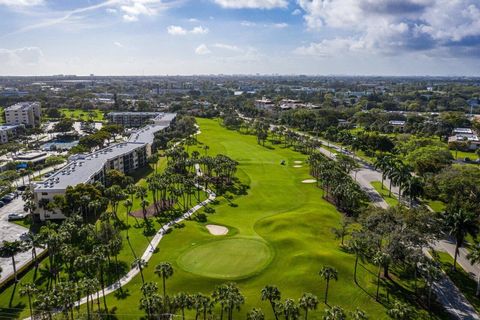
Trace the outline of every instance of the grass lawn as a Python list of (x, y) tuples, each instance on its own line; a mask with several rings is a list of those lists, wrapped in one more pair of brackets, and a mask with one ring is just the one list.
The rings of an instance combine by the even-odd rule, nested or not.
[[(209, 146), (209, 154), (225, 154), (240, 162), (237, 174), (243, 183), (249, 185), (248, 195), (237, 197), (229, 201), (219, 197), (219, 203), (213, 207), (216, 213), (208, 216), (208, 223), (226, 226), (231, 231), (225, 236), (213, 236), (207, 230), (204, 223), (189, 221), (163, 239), (144, 272), (146, 281), (162, 282), (153, 272), (155, 265), (163, 261), (171, 262), (176, 273), (167, 282), (167, 291), (171, 294), (182, 292), (211, 294), (216, 285), (224, 283), (228, 279), (235, 279), (246, 299), (245, 304), (239, 313), (235, 312), (235, 318), (243, 319), (247, 311), (254, 307), (260, 307), (266, 314), (266, 319), (273, 319), (269, 304), (260, 300), (260, 291), (267, 284), (278, 286), (282, 293), (282, 299), (289, 298), (297, 299), (305, 292), (315, 293), (322, 301), (325, 284), (317, 274), (323, 265), (331, 265), (339, 271), (339, 280), (330, 284), (329, 301), (331, 305), (339, 305), (350, 311), (358, 307), (366, 311), (372, 319), (386, 319), (386, 307), (372, 298), (375, 292), (375, 267), (367, 265), (358, 269), (361, 288), (353, 283), (354, 256), (343, 251), (330, 230), (340, 224), (341, 216), (332, 205), (322, 199), (322, 191), (313, 184), (305, 184), (300, 182), (309, 178), (306, 156), (276, 145), (274, 150), (258, 145), (254, 136), (243, 135), (224, 129), (215, 120), (197, 119), (203, 133), (198, 136), (199, 141)], [(116, 307), (117, 314), (143, 315), (139, 308), (141, 278), (137, 277), (125, 287), (126, 296), (110, 295), (107, 299), (109, 305)], [(321, 319), (325, 305), (319, 304), (319, 311), (312, 313), (310, 319)], [(304, 161), (304, 167), (293, 168), (294, 161)], [(204, 153), (201, 145), (191, 149)], [(283, 159), (287, 162), (285, 166), (279, 165)], [(382, 296), (386, 294), (382, 286)]]
[(474, 161), (478, 159), (478, 155), (474, 152), (468, 152), (451, 150), (450, 151), (455, 159), (459, 159), (462, 160), (465, 158), (470, 158), (470, 160)]
[(399, 203), (397, 198), (392, 194), (392, 196), (389, 196), (389, 192), (388, 188), (384, 186), (383, 190), (381, 181), (373, 181), (371, 184), (375, 189), (382, 197), (387, 203), (388, 205), (393, 207), (398, 205)]
[(5, 107), (0, 107), (0, 124), (1, 124), (5, 123), (4, 108)]
[(60, 111), (65, 117), (73, 119), (79, 121), (86, 121), (90, 120), (97, 121), (104, 121), (104, 115), (103, 111), (96, 109), (89, 110), (75, 109), (62, 108)]
[(430, 208), (436, 212), (443, 212), (445, 209), (446, 205), (442, 201), (432, 200), (428, 200), (427, 203)]
[[(361, 263), (358, 269), (359, 287), (353, 283), (354, 256), (341, 249), (331, 230), (340, 225), (342, 216), (333, 206), (322, 198), (323, 192), (313, 184), (306, 184), (301, 181), (310, 178), (306, 156), (277, 145), (264, 147), (257, 144), (255, 137), (223, 129), (216, 120), (197, 119), (202, 133), (198, 136), (199, 142), (209, 146), (208, 155), (224, 154), (239, 162), (237, 174), (242, 183), (249, 186), (248, 194), (227, 199), (219, 196), (217, 204), (211, 206), (216, 212), (208, 215), (208, 222), (201, 223), (191, 220), (181, 224), (164, 238), (144, 271), (145, 281), (155, 281), (161, 285), (161, 279), (153, 273), (156, 264), (165, 261), (172, 263), (175, 271), (173, 277), (167, 280), (167, 292), (171, 295), (181, 292), (210, 294), (216, 286), (234, 279), (245, 297), (245, 303), (240, 312), (235, 311), (234, 319), (245, 319), (245, 314), (254, 307), (260, 307), (266, 313), (266, 319), (273, 319), (269, 303), (260, 301), (260, 291), (266, 285), (277, 285), (282, 293), (282, 299), (291, 298), (298, 299), (304, 292), (312, 292), (323, 302), (325, 283), (317, 274), (323, 265), (334, 266), (338, 271), (338, 281), (330, 282), (329, 303), (352, 311), (358, 308), (365, 310), (370, 319), (387, 319), (386, 311), (389, 307), (386, 290), (382, 284), (380, 292), (383, 304), (375, 302), (376, 276), (376, 267)], [(107, 296), (107, 302), (119, 319), (138, 319), (145, 315), (139, 308), (141, 277), (137, 276), (123, 288), (123, 294), (116, 293)], [(133, 259), (132, 250), (138, 256), (146, 249), (148, 241), (142, 233), (143, 229), (134, 227), (134, 219), (130, 218), (130, 245), (126, 244), (119, 257), (120, 261), (130, 264)], [(15, 317), (27, 317), (26, 298), (18, 298), (18, 286), (16, 294), (11, 287), (0, 295), (0, 312), (16, 312)], [(389, 291), (389, 302), (401, 293), (403, 299), (412, 293), (412, 283), (396, 279), (402, 290)], [(213, 236), (206, 228), (206, 223), (228, 227), (229, 233), (223, 236)], [(309, 319), (321, 319), (325, 305), (321, 302), (317, 311), (309, 313)], [(197, 150), (204, 155), (204, 150), (201, 144), (190, 148), (190, 152)], [(428, 319), (426, 312), (421, 312), (416, 319)], [(119, 213), (120, 219), (126, 219), (123, 207)], [(303, 167), (294, 167), (296, 161), (303, 161)], [(11, 309), (1, 309), (7, 306), (11, 298), (13, 302)], [(31, 271), (21, 282), (32, 279)], [(162, 159), (159, 171), (164, 168), (166, 160)], [(139, 202), (134, 200), (134, 210), (139, 207)], [(154, 226), (157, 230), (160, 226), (155, 220)], [(137, 184), (144, 184), (146, 180), (140, 180)], [(143, 172), (142, 177), (152, 172)], [(287, 165), (280, 165), (284, 159)], [(187, 319), (193, 318), (189, 312)]]
[(480, 312), (480, 298), (475, 295), (476, 293), (477, 283), (468, 273), (464, 271), (462, 267), (457, 263), (457, 271), (452, 270), (454, 260), (448, 253), (444, 252), (440, 252), (436, 251), (435, 254), (437, 257), (437, 259), (440, 263), (442, 268), (476, 310)]

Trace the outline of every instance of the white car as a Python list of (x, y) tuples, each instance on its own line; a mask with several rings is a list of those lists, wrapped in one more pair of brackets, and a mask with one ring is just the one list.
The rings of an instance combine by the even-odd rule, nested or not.
[(11, 213), (9, 214), (8, 215), (8, 219), (9, 221), (20, 220), (24, 219), (26, 216), (25, 214), (21, 213)]

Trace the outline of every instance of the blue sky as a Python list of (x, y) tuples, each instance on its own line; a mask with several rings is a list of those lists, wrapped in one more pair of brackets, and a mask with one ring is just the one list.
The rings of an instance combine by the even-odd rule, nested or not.
[(106, 75), (247, 74), (272, 74), (399, 75), (480, 75), (480, 2), (476, 0), (82, 0), (0, 0), (0, 75), (96, 74)]

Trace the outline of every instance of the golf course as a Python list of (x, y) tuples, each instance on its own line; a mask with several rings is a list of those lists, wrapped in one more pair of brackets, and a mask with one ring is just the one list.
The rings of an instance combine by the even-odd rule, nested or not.
[[(267, 319), (274, 319), (269, 303), (260, 299), (260, 291), (266, 285), (277, 285), (282, 294), (282, 299), (291, 298), (297, 300), (304, 292), (314, 293), (323, 302), (325, 283), (318, 274), (323, 265), (335, 267), (338, 271), (338, 281), (331, 281), (328, 299), (329, 305), (338, 305), (347, 310), (363, 309), (372, 320), (386, 318), (386, 309), (373, 298), (376, 286), (375, 267), (359, 268), (359, 287), (353, 283), (354, 255), (344, 252), (330, 230), (340, 225), (341, 215), (333, 206), (322, 198), (322, 191), (314, 184), (301, 182), (310, 178), (306, 156), (280, 146), (266, 147), (257, 144), (256, 137), (224, 129), (217, 120), (197, 119), (201, 132), (198, 136), (199, 145), (189, 147), (189, 152), (196, 151), (204, 153), (203, 145), (209, 145), (208, 154), (224, 154), (239, 162), (237, 174), (242, 183), (249, 186), (246, 194), (227, 199), (218, 196), (218, 203), (210, 207), (216, 211), (208, 214), (208, 223), (189, 221), (166, 236), (160, 243), (158, 249), (144, 270), (145, 280), (161, 283), (161, 279), (154, 274), (155, 265), (165, 261), (173, 264), (174, 274), (166, 283), (167, 293), (172, 295), (179, 292), (210, 294), (216, 286), (234, 280), (245, 297), (245, 304), (239, 312), (235, 311), (235, 318), (244, 319), (247, 312), (254, 307), (263, 309)], [(116, 307), (115, 314), (123, 318), (139, 314), (138, 304), (140, 297), (141, 280), (138, 276), (125, 286), (123, 294), (112, 294), (107, 297), (108, 305)], [(226, 235), (212, 235), (206, 227), (207, 223), (229, 228)], [(321, 319), (325, 305), (320, 303), (318, 310), (310, 314), (309, 319)], [(280, 164), (285, 159), (285, 165)]]

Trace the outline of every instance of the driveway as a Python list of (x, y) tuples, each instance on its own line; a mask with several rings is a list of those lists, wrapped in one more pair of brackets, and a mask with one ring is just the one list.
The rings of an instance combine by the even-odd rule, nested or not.
[[(20, 196), (0, 209), (0, 243), (4, 241), (10, 241), (19, 240), (20, 235), (28, 231), (28, 229), (8, 221), (8, 214), (19, 212), (24, 213), (23, 208), (24, 202)], [(0, 258), (0, 266), (3, 270), (1, 274), (0, 283), (14, 272), (11, 261), (11, 258)], [(23, 252), (15, 256), (17, 270), (31, 260), (32, 257), (30, 249), (26, 252)]]

